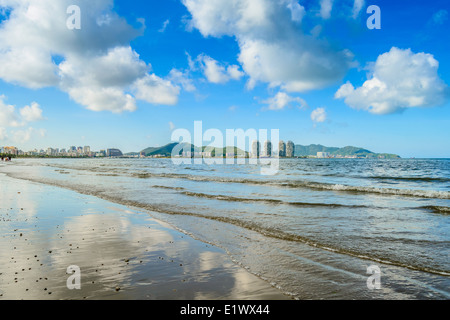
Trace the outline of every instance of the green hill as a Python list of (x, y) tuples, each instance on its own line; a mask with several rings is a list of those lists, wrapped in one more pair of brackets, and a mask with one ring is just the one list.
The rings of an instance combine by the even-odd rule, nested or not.
[(304, 156), (317, 155), (318, 152), (327, 152), (332, 153), (340, 149), (338, 148), (332, 147), (328, 147), (321, 145), (312, 144), (312, 145), (307, 146), (299, 145), (295, 145), (295, 156), (300, 156), (298, 157)]
[[(171, 143), (161, 147), (150, 147), (145, 149), (141, 151), (146, 155), (144, 156), (150, 156), (161, 155), (166, 157), (170, 157), (174, 148), (177, 147), (180, 155), (184, 146), (184, 151), (190, 150), (192, 153), (201, 151), (206, 152), (212, 152), (212, 157), (216, 156), (214, 152), (219, 152), (222, 156), (226, 156), (227, 148), (218, 148), (216, 149), (213, 147), (204, 146), (200, 148), (195, 146), (191, 144), (184, 143), (184, 144), (175, 143)], [(247, 155), (248, 153), (234, 146), (234, 151), (236, 155)]]
[(318, 152), (327, 152), (333, 156), (350, 157), (352, 156), (368, 158), (377, 158), (381, 157), (393, 159), (394, 158), (400, 158), (399, 156), (394, 154), (380, 153), (375, 153), (366, 149), (352, 146), (347, 146), (342, 148), (334, 147), (328, 147), (321, 145), (317, 145), (313, 144), (308, 146), (299, 145), (295, 145), (295, 156), (299, 157), (316, 156)]
[[(174, 149), (177, 145), (178, 147), (178, 143), (171, 143), (161, 147), (150, 147), (145, 149), (140, 152), (142, 152), (147, 156), (161, 155), (164, 156), (169, 157), (172, 155), (173, 147)], [(188, 148), (190, 147), (188, 146), (187, 146)]]
[[(313, 144), (308, 146), (299, 145), (295, 145), (295, 156), (299, 157), (316, 156), (318, 152), (328, 152), (330, 155), (340, 157), (351, 157), (353, 156), (367, 158), (376, 158), (380, 157), (389, 158), (401, 158), (397, 155), (384, 153), (375, 153), (363, 148), (348, 146), (342, 148), (334, 147), (329, 147)], [(227, 148), (218, 148), (217, 150), (213, 147), (204, 146), (200, 148), (193, 145), (185, 143), (180, 145), (177, 143), (170, 143), (161, 147), (150, 147), (141, 151), (147, 156), (151, 156), (160, 155), (166, 157), (170, 157), (174, 148), (177, 147), (180, 155), (182, 151), (183, 146), (185, 151), (198, 152), (200, 151), (207, 152), (212, 152), (212, 156), (215, 157), (215, 151), (219, 152), (223, 156), (225, 156), (227, 152)], [(235, 155), (243, 155), (248, 156), (248, 153), (234, 146), (234, 151)]]

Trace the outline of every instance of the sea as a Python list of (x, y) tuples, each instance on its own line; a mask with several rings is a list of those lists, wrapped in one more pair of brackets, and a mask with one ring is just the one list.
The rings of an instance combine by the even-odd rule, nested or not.
[(380, 299), (450, 299), (450, 159), (279, 159), (279, 171), (274, 175), (262, 175), (258, 164), (176, 164), (170, 159), (15, 159), (10, 163), (0, 165), (0, 172), (11, 177), (65, 188), (104, 199), (143, 211), (192, 237), (225, 250), (233, 262), (277, 288), (290, 299), (355, 299), (359, 300)]

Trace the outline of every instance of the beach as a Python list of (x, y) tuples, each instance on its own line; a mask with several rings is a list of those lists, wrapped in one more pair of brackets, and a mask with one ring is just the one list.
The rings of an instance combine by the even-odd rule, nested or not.
[[(229, 299), (276, 300), (289, 298), (271, 285), (232, 262), (229, 256), (221, 248), (196, 240), (165, 223), (151, 218), (148, 214), (97, 198), (56, 187), (10, 178), (2, 174), (0, 178), (0, 235), (0, 300), (80, 300), (84, 299), (153, 300), (196, 300), (211, 299), (216, 300)], [(71, 265), (80, 267), (81, 289), (70, 289), (66, 285), (70, 275), (67, 270)]]
[[(0, 299), (48, 298), (55, 299), (219, 299), (374, 300), (449, 299), (449, 256), (450, 160), (417, 160), (287, 159), (281, 160), (279, 173), (274, 176), (261, 176), (259, 167), (251, 164), (217, 165), (176, 165), (169, 159), (15, 159), (10, 163), (0, 165), (2, 184), (1, 234)], [(74, 265), (81, 269), (81, 290), (67, 290), (67, 268)]]

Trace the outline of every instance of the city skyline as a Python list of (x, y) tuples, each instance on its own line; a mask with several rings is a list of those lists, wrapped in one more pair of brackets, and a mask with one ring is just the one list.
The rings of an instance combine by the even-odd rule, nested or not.
[[(450, 142), (447, 134), (450, 123), (449, 95), (450, 67), (448, 34), (449, 22), (447, 1), (421, 2), (352, 0), (338, 1), (258, 0), (252, 8), (248, 0), (216, 1), (214, 6), (205, 0), (146, 1), (98, 0), (93, 7), (88, 0), (76, 1), (82, 17), (79, 29), (68, 29), (67, 22), (71, 20), (66, 8), (73, 4), (70, 0), (30, 2), (5, 0), (0, 5), (0, 145), (28, 150), (67, 145), (67, 140), (78, 146), (89, 144), (93, 150), (118, 147), (123, 153), (138, 152), (150, 146), (163, 146), (169, 142), (173, 129), (182, 128), (192, 131), (194, 122), (200, 120), (208, 127), (224, 132), (228, 129), (280, 129), (280, 139), (302, 145), (317, 144), (340, 147), (357, 146), (374, 151), (398, 154), (404, 158), (449, 158)], [(380, 7), (381, 29), (370, 29), (367, 25), (372, 13), (366, 11), (372, 4)]]

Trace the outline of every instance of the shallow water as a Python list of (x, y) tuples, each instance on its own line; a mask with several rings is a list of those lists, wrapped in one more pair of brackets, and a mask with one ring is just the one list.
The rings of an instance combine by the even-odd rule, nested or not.
[[(285, 295), (232, 262), (223, 250), (191, 238), (160, 221), (153, 219), (146, 213), (90, 196), (80, 194), (66, 189), (0, 176), (0, 296), (0, 300), (62, 300), (74, 299), (167, 300), (225, 299), (230, 300), (255, 299), (289, 299)], [(70, 289), (67, 284), (70, 275), (67, 271), (68, 266), (77, 266), (80, 278), (79, 287)]]
[[(402, 299), (449, 298), (450, 191), (450, 160), (403, 159), (399, 160), (301, 159), (281, 160), (278, 175), (264, 177), (257, 165), (174, 165), (170, 159), (23, 159), (0, 167), (0, 171), (14, 177), (63, 187), (146, 210), (153, 216), (171, 224), (196, 238), (225, 249), (235, 262), (296, 298), (303, 299), (381, 299), (385, 298)], [(378, 265), (381, 270), (382, 287), (378, 290), (369, 290), (366, 283), (368, 277), (367, 270), (368, 265)]]

